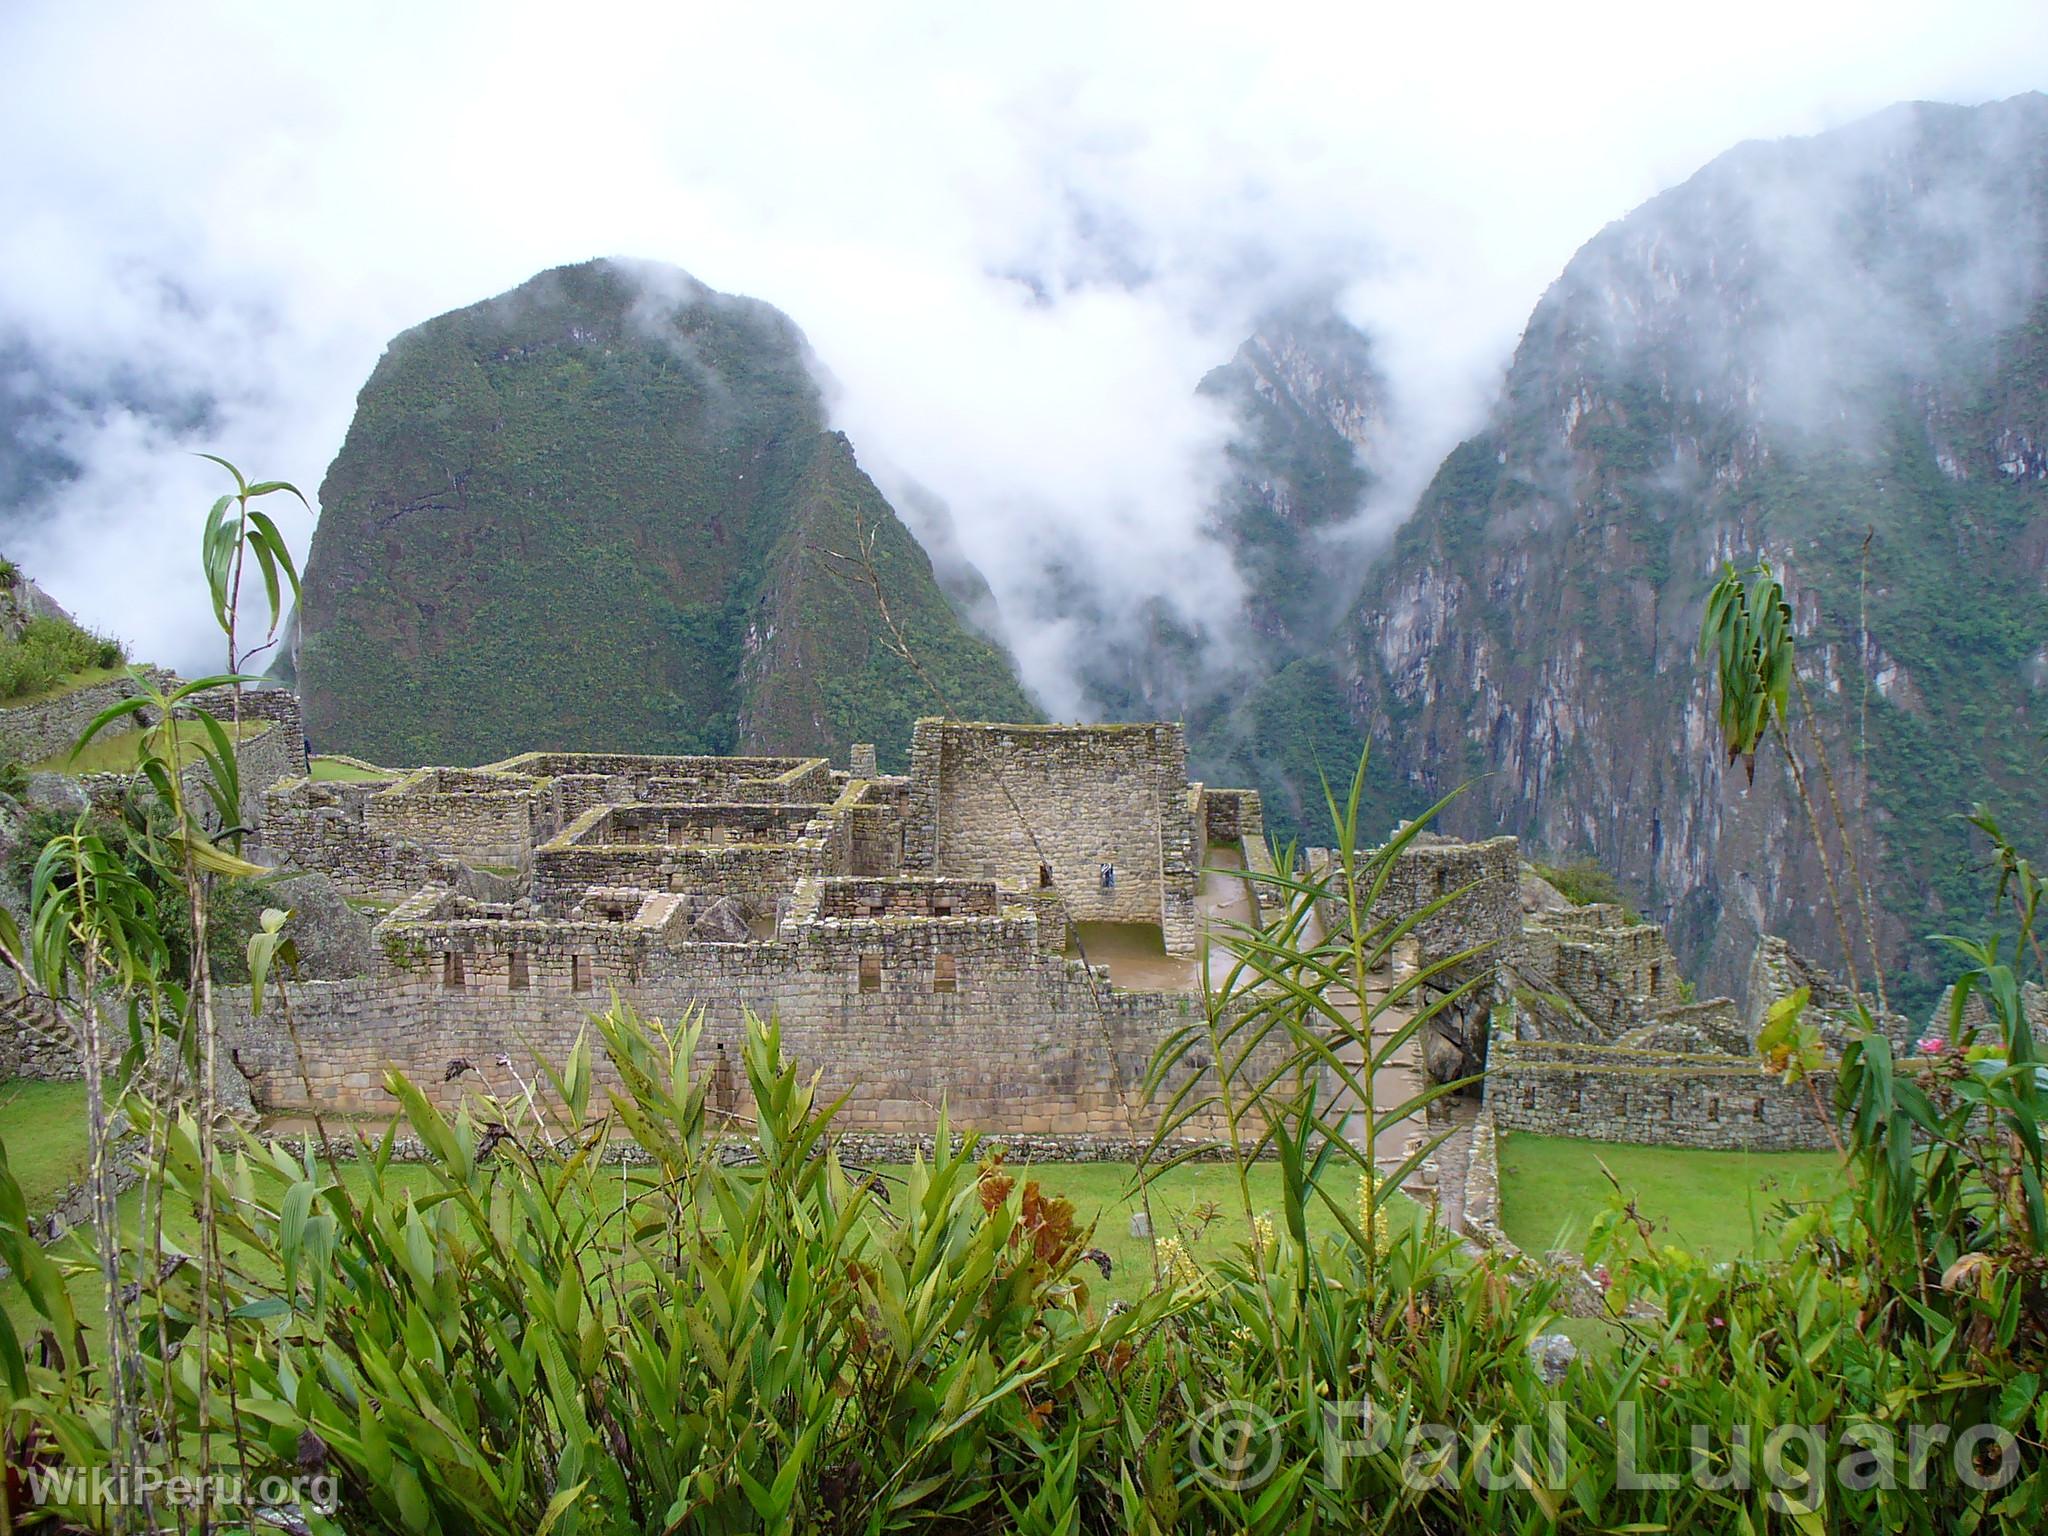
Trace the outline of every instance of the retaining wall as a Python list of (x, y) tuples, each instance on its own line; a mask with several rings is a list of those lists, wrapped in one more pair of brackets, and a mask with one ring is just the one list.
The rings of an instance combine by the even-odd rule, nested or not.
[[(1725, 1150), (1820, 1150), (1832, 1145), (1808, 1087), (1784, 1085), (1747, 1058), (1710, 1054), (1683, 1054), (1581, 1044), (1496, 1040), (1493, 1044), (1484, 1100), (1500, 1130), (1588, 1139)], [(1821, 1105), (1832, 1105), (1833, 1073), (1815, 1075)]]

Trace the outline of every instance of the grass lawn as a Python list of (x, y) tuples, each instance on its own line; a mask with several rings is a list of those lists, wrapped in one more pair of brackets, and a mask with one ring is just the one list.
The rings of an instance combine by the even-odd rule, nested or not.
[[(27, 767), (29, 771), (80, 774), (99, 772), (134, 772), (146, 732), (140, 728), (97, 734), (75, 758), (68, 749)], [(177, 732), (178, 747), (193, 761), (198, 761), (198, 747), (209, 739), (203, 725), (199, 721), (180, 721)], [(245, 720), (241, 725), (239, 740), (252, 739), (270, 728), (270, 721)], [(233, 722), (222, 722), (231, 739), (237, 739)]]
[(0, 1081), (0, 1142), (4, 1142), (11, 1171), (21, 1187), (30, 1215), (41, 1215), (61, 1191), (85, 1175), (87, 1162), (87, 1136), (83, 1082)]
[(1750, 1252), (1773, 1209), (1782, 1202), (1831, 1197), (1841, 1191), (1847, 1179), (1833, 1153), (1744, 1153), (1606, 1143), (1516, 1133), (1502, 1136), (1499, 1143), (1501, 1212), (1506, 1235), (1528, 1253), (1579, 1247), (1593, 1218), (1606, 1208), (1614, 1189), (1602, 1172), (1603, 1163), (1645, 1216), (1672, 1242), (1709, 1256), (1727, 1258)]
[(369, 769), (331, 757), (314, 756), (310, 760), (311, 779), (323, 782), (361, 782), (380, 781), (395, 778), (396, 774), (383, 770)]

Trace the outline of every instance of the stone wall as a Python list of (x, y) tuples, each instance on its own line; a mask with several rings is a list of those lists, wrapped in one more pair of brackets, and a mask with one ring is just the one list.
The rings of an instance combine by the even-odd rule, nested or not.
[(1409, 934), (1424, 962), (1478, 949), (1478, 961), (1490, 967), (1498, 963), (1521, 931), (1519, 843), (1514, 837), (1504, 836), (1467, 844), (1425, 833), (1404, 847), (1395, 859), (1373, 915), (1378, 920), (1399, 923), (1448, 895), (1454, 898), (1418, 923)]
[(824, 883), (817, 912), (822, 918), (936, 918), (997, 916), (999, 895), (991, 883), (940, 878), (936, 879), (849, 879)]
[[(1788, 1087), (1745, 1058), (1713, 1054), (1687, 1054), (1571, 1044), (1496, 1040), (1493, 1046), (1484, 1100), (1500, 1130), (1706, 1149), (1767, 1151), (1824, 1149), (1832, 1145), (1807, 1087)], [(1832, 1104), (1833, 1074), (1816, 1077), (1821, 1104)]]
[(1202, 802), (1203, 829), (1208, 844), (1234, 844), (1241, 840), (1264, 840), (1262, 801), (1258, 791), (1241, 789), (1215, 789), (1204, 786)]
[(459, 863), (409, 839), (389, 837), (366, 826), (363, 806), (382, 786), (376, 783), (326, 782), (298, 779), (275, 784), (265, 792), (259, 842), (269, 854), (297, 868), (325, 872), (348, 896), (383, 902), (400, 902), (432, 883), (455, 885), (462, 875)]
[(734, 843), (793, 843), (801, 838), (807, 824), (818, 814), (816, 806), (781, 804), (756, 805), (713, 803), (705, 804), (629, 804), (614, 807), (584, 825), (576, 837), (579, 842), (622, 845), (710, 845)]
[[(854, 1091), (840, 1118), (849, 1129), (895, 1133), (925, 1131), (942, 1099), (960, 1122), (1021, 1135), (1127, 1137), (1144, 1132), (1129, 1113), (1154, 1046), (1200, 1005), (1191, 996), (1116, 991), (1042, 946), (1035, 900), (1007, 903), (995, 914), (926, 919), (813, 917), (785, 922), (774, 941), (739, 944), (682, 943), (644, 923), (524, 921), (441, 894), (401, 906), (377, 931), (384, 956), (375, 975), (360, 981), (302, 984), (294, 998), (316, 1102), (326, 1107), (375, 1111), (390, 1107), (380, 1088), (385, 1064), (394, 1063), (447, 1103), (464, 1085), (442, 1081), (458, 1056), (484, 1068), (507, 1054), (529, 1075), (528, 1048), (559, 1062), (612, 987), (647, 1016), (669, 1019), (702, 1008), (706, 1049), (738, 1050), (743, 1009), (780, 1017), (786, 1051), (824, 1076), (825, 1092)], [(241, 1023), (237, 1044), (261, 1100), (288, 1109), (302, 1098), (288, 1044), (277, 1032)]]
[(72, 1080), (82, 1075), (80, 1044), (69, 1026), (46, 1007), (32, 1006), (17, 995), (0, 1002), (0, 1080), (25, 1079), (44, 1081)]
[(1660, 927), (1647, 923), (1628, 924), (1620, 920), (1620, 909), (1592, 906), (1536, 915), (1530, 923), (1555, 935), (1556, 945), (1552, 960), (1554, 982), (1610, 1037), (1647, 1023), (1654, 1013), (1679, 1006), (1683, 997), (1678, 963)]
[[(30, 764), (70, 751), (85, 728), (100, 712), (143, 691), (133, 678), (123, 675), (29, 703), (0, 708), (0, 757)], [(172, 679), (170, 674), (151, 669), (142, 670), (160, 684)]]
[[(1771, 1006), (1804, 986), (1810, 993), (1803, 1020), (1816, 1028), (1830, 1049), (1839, 1052), (1862, 1028), (1854, 1013), (1854, 996), (1839, 977), (1797, 950), (1781, 936), (1761, 935), (1750, 965), (1744, 1002), (1744, 1024), (1752, 1042), (1763, 1026)], [(1894, 1013), (1882, 1017), (1879, 1024), (1896, 1050), (1909, 1050), (1914, 1034), (1910, 1021)]]
[(1670, 1051), (1682, 1054), (1718, 1053), (1747, 1058), (1750, 1047), (1740, 1012), (1732, 999), (1718, 998), (1661, 1009), (1651, 1021), (1619, 1035), (1613, 1043), (1629, 1049)]
[(903, 858), (905, 869), (992, 880), (1016, 891), (1051, 884), (1076, 922), (1160, 924), (1168, 953), (1188, 953), (1196, 939), (1195, 896), (1199, 858), (1183, 730), (1172, 724), (1059, 727), (955, 724), (927, 718), (914, 726)]
[[(732, 896), (755, 906), (773, 907), (778, 896), (804, 877), (848, 873), (850, 862), (850, 832), (844, 816), (821, 813), (804, 824), (801, 836), (786, 842), (679, 844), (664, 842), (615, 843), (596, 840), (611, 833), (613, 808), (595, 807), (537, 850), (532, 859), (534, 900), (551, 911), (573, 907), (583, 891), (592, 886), (636, 886), (651, 890)], [(612, 835), (639, 837), (645, 831), (626, 828)]]
[(616, 801), (684, 803), (691, 802), (822, 803), (834, 797), (830, 767), (824, 759), (785, 757), (673, 757), (627, 754), (533, 752), (486, 766), (489, 772), (518, 775), (537, 780), (568, 776), (620, 781)]
[[(244, 826), (254, 828), (261, 822), (266, 788), (293, 775), (292, 763), (303, 760), (303, 742), (275, 722), (245, 722), (245, 733), (234, 745), (240, 784), (239, 819)], [(120, 806), (143, 780), (135, 773), (99, 772), (76, 775), (80, 789), (95, 806), (105, 809)], [(217, 831), (220, 818), (214, 810), (209, 791), (213, 781), (212, 771), (204, 760), (193, 760), (180, 773), (181, 795), (198, 810), (204, 823)]]
[[(2037, 1039), (2048, 1042), (2048, 986), (2029, 981), (2022, 983), (2020, 995), (2021, 1011), (2028, 1020)], [(1965, 1001), (1961, 1023), (1964, 1029), (1982, 1032), (1987, 1042), (1994, 1037), (1993, 1019), (1982, 992), (1974, 989)], [(1943, 991), (1931, 1012), (1923, 1034), (1945, 1037), (1949, 1034), (1956, 985), (1952, 984)]]
[(520, 775), (474, 770), (424, 767), (367, 797), (363, 805), (366, 830), (383, 839), (416, 841), (442, 855), (474, 865), (525, 868), (542, 820), (542, 792), (533, 780)]
[[(249, 687), (242, 691), (239, 709), (243, 721), (267, 721), (274, 727), (261, 738), (266, 745), (255, 788), (259, 793), (280, 779), (307, 776), (310, 767), (299, 700), (294, 693), (282, 687)], [(195, 694), (188, 703), (206, 709), (224, 722), (234, 717), (235, 705), (230, 688), (215, 688)], [(250, 777), (245, 766), (244, 778)]]

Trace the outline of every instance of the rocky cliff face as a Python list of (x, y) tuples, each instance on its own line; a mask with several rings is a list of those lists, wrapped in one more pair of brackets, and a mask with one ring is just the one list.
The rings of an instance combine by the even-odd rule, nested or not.
[(924, 682), (895, 652), (867, 592), (835, 560), (868, 533), (892, 612), (935, 682), (965, 715), (1036, 719), (1005, 657), (961, 625), (934, 582), (930, 562), (826, 420), (802, 334), (771, 306), (710, 291), (674, 269), (594, 263), (547, 272), (506, 295), (432, 320), (396, 338), (361, 393), (349, 434), (324, 483), (301, 603), (282, 670), (296, 677), (315, 746), (394, 763), (483, 761), (529, 748), (726, 752), (840, 751), (854, 737), (879, 743), (885, 763), (902, 763), (912, 719), (937, 708)]
[(1589, 241), (1533, 314), (1488, 429), (1449, 456), (1392, 549), (1377, 563), (1344, 644), (1343, 683), (1351, 713), (1383, 743), (1404, 786), (1428, 796), (1483, 774), (1448, 819), (1455, 831), (1505, 826), (1558, 855), (1589, 854), (1615, 870), (1712, 988), (1733, 987), (1760, 927), (1833, 960), (1838, 953), (1807, 826), (1775, 751), (1749, 789), (1719, 763), (1712, 701), (1694, 650), (1703, 597), (1721, 562), (1769, 555), (1795, 595), (1806, 679), (1868, 873), (1888, 911), (1881, 938), (1906, 1001), (1924, 1005), (1938, 984), (1927, 934), (1979, 918), (1987, 899), (1953, 814), (1983, 799), (2038, 848), (2048, 827), (2038, 765), (2048, 700), (2048, 316), (2039, 276), (2048, 246), (2048, 99), (2032, 96), (1974, 110), (1914, 105), (1815, 139), (1743, 146)]
[[(1388, 429), (1385, 383), (1368, 340), (1324, 302), (1305, 301), (1267, 315), (1230, 361), (1204, 378), (1200, 391), (1228, 407), (1236, 421), (1227, 474), (1211, 512), (1215, 527), (1245, 586), (1244, 612), (1230, 627), (1236, 646), (1207, 654), (1181, 709), (1189, 723), (1191, 771), (1208, 782), (1256, 786), (1266, 799), (1268, 826), (1284, 836), (1328, 836), (1317, 770), (1348, 776), (1361, 739), (1345, 693), (1341, 646), (1359, 580), (1356, 552), (1333, 538), (1372, 492)], [(1399, 788), (1383, 780), (1381, 803)]]

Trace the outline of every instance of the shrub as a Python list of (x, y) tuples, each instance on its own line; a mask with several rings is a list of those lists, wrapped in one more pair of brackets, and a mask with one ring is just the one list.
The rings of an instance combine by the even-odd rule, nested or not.
[(1618, 878), (1590, 858), (1584, 858), (1561, 864), (1532, 863), (1535, 872), (1574, 905), (1611, 904), (1621, 906), (1632, 923), (1640, 920), (1630, 906)]
[(18, 637), (0, 636), (0, 699), (22, 698), (47, 690), (71, 674), (93, 668), (106, 668), (119, 665), (125, 656), (119, 641), (93, 634), (64, 619), (46, 614), (28, 619)]

